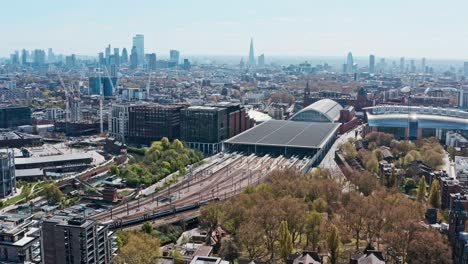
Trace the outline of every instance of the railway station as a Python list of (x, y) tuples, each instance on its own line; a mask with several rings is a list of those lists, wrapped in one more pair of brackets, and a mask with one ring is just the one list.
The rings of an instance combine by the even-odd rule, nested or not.
[(253, 153), (261, 155), (265, 154), (278, 155), (282, 155), (287, 157), (295, 155), (302, 157), (310, 157), (311, 165), (319, 164), (335, 140), (337, 136), (340, 125), (339, 123), (286, 121), (282, 120), (270, 120), (240, 134), (224, 142), (224, 147), (227, 151), (231, 151)]

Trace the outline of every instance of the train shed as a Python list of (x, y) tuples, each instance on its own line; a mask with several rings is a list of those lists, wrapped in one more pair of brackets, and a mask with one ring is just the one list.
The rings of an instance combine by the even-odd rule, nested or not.
[(252, 128), (224, 142), (224, 148), (229, 151), (240, 151), (249, 153), (278, 155), (291, 156), (296, 155), (310, 158), (313, 164), (319, 164), (335, 140), (339, 129), (340, 123), (304, 122), (277, 120), (270, 120)]

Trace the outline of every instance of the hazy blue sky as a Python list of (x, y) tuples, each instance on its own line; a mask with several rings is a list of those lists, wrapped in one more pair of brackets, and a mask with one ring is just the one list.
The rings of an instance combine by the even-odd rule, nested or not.
[(468, 58), (468, 1), (464, 0), (254, 0), (65, 0), (2, 0), (0, 4), (1, 15), (0, 34), (0, 56), (6, 56), (14, 50), (52, 47), (58, 53), (75, 53), (85, 55), (94, 55), (109, 43), (113, 46), (130, 48), (132, 35), (138, 33), (145, 34), (145, 51), (166, 55), (171, 48), (180, 50), (182, 54), (248, 54), (249, 38), (253, 36), (256, 54), (277, 55), (345, 55), (349, 51), (358, 56), (367, 56), (370, 52), (380, 56), (397, 56), (439, 58)]

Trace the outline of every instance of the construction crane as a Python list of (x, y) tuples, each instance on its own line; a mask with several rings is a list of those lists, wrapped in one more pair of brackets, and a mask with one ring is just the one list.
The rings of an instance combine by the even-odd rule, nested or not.
[(100, 95), (99, 95), (100, 113), (99, 112), (100, 120), (100, 132), (102, 135), (104, 131), (103, 122), (103, 90), (101, 78), (101, 70), (100, 68), (96, 68), (98, 77)]
[(69, 123), (70, 119), (70, 112), (69, 97), (69, 93), (68, 89), (65, 85), (62, 77), (60, 73), (60, 70), (57, 69), (57, 73), (62, 87), (64, 88), (65, 94), (65, 102), (66, 108), (65, 113), (67, 125)]
[(150, 94), (150, 84), (151, 74), (153, 73), (149, 72), (148, 80), (147, 84), (146, 89), (147, 98), (145, 99), (149, 100)]

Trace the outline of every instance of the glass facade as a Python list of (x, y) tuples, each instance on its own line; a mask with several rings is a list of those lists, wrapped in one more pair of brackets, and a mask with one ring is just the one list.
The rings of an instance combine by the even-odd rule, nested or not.
[(20, 126), (25, 125), (31, 125), (32, 122), (31, 117), (31, 112), (30, 108), (26, 107), (18, 106), (8, 106), (6, 107), (0, 107), (0, 128), (11, 128)]
[(129, 119), (128, 130), (128, 139), (131, 144), (144, 145), (149, 145), (151, 142), (159, 140), (163, 137), (167, 137), (170, 141), (180, 137), (180, 109), (183, 107), (175, 106), (149, 105), (139, 105), (137, 106), (130, 106), (128, 110)]
[(228, 138), (227, 114), (226, 109), (222, 108), (208, 107), (190, 107), (181, 111), (181, 139), (186, 142), (211, 143), (218, 143)]

